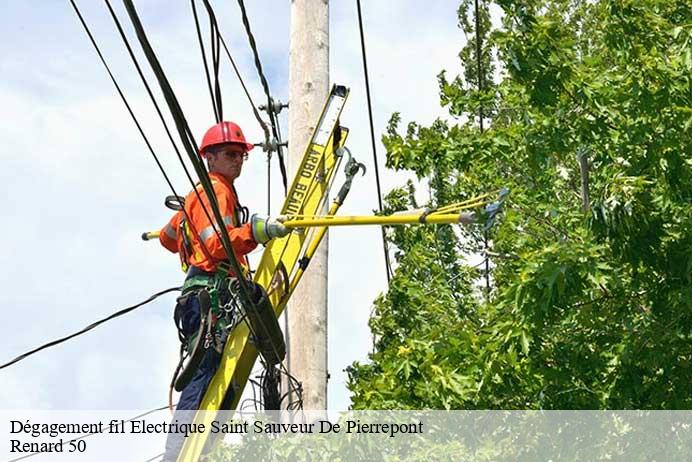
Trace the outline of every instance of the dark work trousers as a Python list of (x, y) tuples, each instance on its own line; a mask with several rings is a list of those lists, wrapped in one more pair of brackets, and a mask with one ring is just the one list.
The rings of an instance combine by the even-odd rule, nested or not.
[[(185, 423), (191, 423), (202, 399), (206, 390), (220, 363), (221, 355), (213, 348), (209, 348), (206, 352), (198, 369), (191, 380), (183, 390), (180, 396), (172, 422)], [(191, 295), (182, 300), (184, 304), (179, 303), (176, 308), (179, 312), (183, 334), (187, 337), (197, 332), (200, 324), (200, 306), (197, 296)], [(176, 461), (181, 448), (184, 442), (183, 434), (170, 433), (167, 438), (163, 461), (170, 462)]]

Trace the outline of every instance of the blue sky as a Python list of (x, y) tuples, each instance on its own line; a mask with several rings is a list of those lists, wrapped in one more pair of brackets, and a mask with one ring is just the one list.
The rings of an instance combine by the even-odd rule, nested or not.
[[(43, 342), (72, 332), (120, 308), (135, 303), (164, 288), (178, 285), (183, 277), (176, 258), (157, 245), (138, 240), (142, 231), (159, 228), (170, 217), (162, 199), (170, 193), (67, 1), (4, 2), (0, 9), (0, 140), (0, 184), (3, 206), (0, 314), (5, 323), (1, 363)], [(177, 339), (171, 316), (175, 296), (170, 295), (67, 343), (41, 353), (1, 372), (0, 408), (49, 409), (149, 409), (165, 404), (170, 376), (177, 361)], [(453, 75), (461, 72), (456, 55), (464, 42), (463, 32), (456, 28), (456, 1), (397, 1), (363, 1), (377, 140), (394, 110), (402, 112), (402, 119), (428, 123), (445, 113), (439, 108), (435, 75), (445, 68)], [(332, 229), (330, 241), (329, 318), (329, 409), (345, 409), (349, 404), (343, 369), (353, 361), (365, 359), (371, 344), (367, 321), (374, 298), (387, 287), (378, 228)], [(137, 1), (141, 18), (195, 133), (201, 135), (213, 119), (188, 1)], [(332, 82), (350, 86), (351, 94), (341, 122), (352, 130), (348, 144), (354, 155), (368, 167), (368, 176), (358, 179), (341, 214), (370, 214), (377, 204), (354, 1), (331, 1), (330, 73)], [(80, 6), (100, 46), (179, 191), (187, 191), (189, 186), (102, 2), (81, 1)], [(289, 1), (246, 1), (264, 68), (275, 98), (287, 101)], [(235, 2), (214, 2), (224, 35), (256, 102), (262, 103), (262, 94)], [(250, 140), (259, 142), (261, 131), (226, 61), (222, 66), (225, 117), (241, 124)], [(254, 152), (237, 184), (242, 202), (253, 211), (266, 212), (266, 165), (264, 153)], [(406, 174), (383, 172), (384, 191), (406, 181)], [(278, 169), (273, 175), (273, 206), (276, 211), (281, 203)], [(384, 150), (380, 143), (378, 154), (383, 168)], [(127, 24), (123, 9), (117, 4), (121, 19)]]

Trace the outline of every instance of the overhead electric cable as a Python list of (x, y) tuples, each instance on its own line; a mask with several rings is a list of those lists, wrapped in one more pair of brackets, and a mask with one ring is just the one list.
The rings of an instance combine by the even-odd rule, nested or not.
[[(223, 219), (220, 213), (212, 185), (207, 172), (200, 158), (196, 142), (173, 91), (150, 44), (131, 0), (123, 0), (145, 55), (158, 81), (172, 115), (184, 147), (193, 165), (208, 198), (215, 220), (208, 216), (210, 222), (220, 233), (220, 240), (233, 270), (236, 275), (242, 275), (242, 271), (233, 251)], [(247, 285), (243, 278), (239, 277), (240, 284), (246, 293)]]
[[(153, 151), (150, 144), (145, 136), (141, 127), (129, 105), (111, 71), (97, 45), (94, 38), (85, 22), (83, 17), (76, 4), (71, 0), (71, 3), (78, 17), (97, 52), (102, 62), (106, 68), (118, 92), (126, 106), (145, 141), (158, 165), (164, 175), (175, 195), (177, 196), (177, 193), (175, 191), (157, 157)], [(140, 75), (155, 106), (163, 122), (170, 139), (174, 146), (185, 169), (184, 161), (183, 163), (176, 145), (171, 136), (164, 119), (149, 87), (134, 56), (131, 49), (118, 20), (108, 0), (105, 1), (120, 33), (128, 49)], [(3, 367), (9, 366), (11, 364), (21, 360), (25, 357), (36, 352), (53, 345), (67, 340), (88, 330), (95, 327), (99, 324), (111, 318), (100, 321), (82, 331), (64, 339), (61, 339), (57, 341), (47, 345), (45, 345), (14, 360), (6, 365), (2, 366)], [(164, 90), (164, 96), (166, 97), (170, 107), (172, 102), (168, 100), (172, 96), (175, 106), (180, 110), (174, 95), (172, 94), (172, 90), (168, 84), (168, 89), (171, 94), (166, 94), (165, 89), (163, 84), (161, 89)], [(218, 204), (216, 204), (216, 199), (213, 194), (209, 195), (208, 190), (207, 191), (206, 191), (210, 200), (210, 204), (214, 210), (216, 205), (216, 209), (214, 211), (218, 218), (220, 215), (218, 211)], [(183, 116), (182, 122), (186, 130), (187, 128), (187, 135), (191, 137), (191, 134), (188, 127), (186, 122)], [(196, 168), (200, 165), (194, 161), (200, 159), (195, 159), (195, 156), (191, 156), (191, 159)], [(195, 148), (194, 153), (197, 153), (196, 146), (194, 142), (194, 138), (191, 138), (192, 144)], [(239, 266), (237, 261), (233, 262), (232, 258), (236, 255), (232, 254), (234, 256), (228, 259), (232, 261), (231, 262), (235, 263), (237, 268)], [(121, 313), (117, 313), (112, 317), (124, 314), (128, 311), (126, 310)], [(213, 222), (205, 208), (205, 212), (211, 223)], [(276, 347), (270, 339), (271, 346), (275, 350), (276, 355)], [(176, 123), (178, 127), (180, 133), (180, 127), (178, 123), (182, 121), (176, 119)], [(252, 304), (252, 302), (246, 295), (246, 299), (248, 303)], [(171, 112), (172, 110), (175, 119), (175, 112), (173, 107), (171, 107)], [(204, 185), (205, 178), (200, 178)], [(144, 31), (138, 31), (138, 39), (139, 37), (139, 33)], [(145, 48), (145, 54), (147, 50), (143, 44), (143, 48)], [(183, 142), (185, 141), (183, 137), (181, 132), (181, 138), (183, 138)], [(209, 181), (208, 175), (206, 179), (208, 183)], [(225, 232), (225, 228), (222, 224), (222, 228)], [(236, 271), (237, 274), (241, 274), (240, 271)], [(244, 280), (240, 284), (242, 289), (242, 287)], [(152, 66), (156, 72), (155, 67), (152, 63)], [(132, 5), (128, 5), (133, 9), (134, 8)], [(186, 172), (189, 178), (189, 174), (186, 169)], [(202, 171), (206, 174), (206, 169)], [(136, 28), (137, 24), (133, 22)], [(149, 51), (153, 51), (150, 48), (149, 46)], [(135, 306), (130, 309), (136, 308)], [(126, 3), (126, 9), (128, 6)], [(157, 66), (158, 64), (157, 60), (156, 62)], [(201, 175), (203, 177), (206, 175)], [(251, 329), (252, 330), (251, 326), (249, 326)], [(157, 78), (159, 77), (157, 74)], [(240, 279), (242, 280), (242, 276)], [(127, 12), (131, 13), (130, 11)], [(141, 29), (141, 23), (140, 26)], [(160, 71), (160, 65), (159, 68)], [(190, 139), (187, 140), (190, 141)]]
[[(169, 406), (164, 406), (150, 410), (138, 415), (125, 420), (125, 422), (130, 422), (141, 418), (156, 412), (167, 409)], [(103, 433), (87, 433), (78, 437), (64, 441), (68, 444), (72, 442), (81, 440), (91, 436), (105, 434)], [(33, 452), (17, 458), (9, 460), (8, 462), (14, 462), (22, 460), (41, 454), (45, 454), (45, 452)], [(161, 456), (163, 453), (151, 458), (154, 459)]]
[[(221, 42), (229, 59), (250, 102), (253, 112), (261, 127), (264, 133), (267, 156), (267, 182), (268, 188), (267, 193), (268, 209), (267, 213), (269, 216), (271, 209), (271, 165), (270, 165), (272, 149), (271, 148), (271, 137), (268, 126), (261, 117), (241, 77), (236, 65), (220, 32), (214, 11), (208, 0), (203, 0), (210, 20), (212, 50), (219, 52)], [(206, 64), (206, 60), (201, 36), (199, 23), (194, 5), (195, 0), (191, 0), (193, 8), (194, 18), (207, 77), (207, 82), (211, 93), (211, 83), (208, 70)], [(221, 114), (221, 96), (218, 75), (218, 68), (219, 64), (218, 55), (214, 58), (216, 91), (216, 98), (217, 106), (214, 111)], [(277, 127), (278, 139), (278, 144), (281, 145), (280, 128)], [(214, 98), (212, 94), (212, 101), (214, 104)], [(270, 112), (270, 120), (272, 115)]]
[[(383, 212), (382, 196), (377, 155), (372, 109), (369, 76), (367, 65), (366, 50), (360, 0), (356, 0), (361, 44), (362, 58), (364, 73), (366, 92), (369, 120), (371, 144), (373, 153), (373, 159), (375, 170), (375, 175), (377, 190), (379, 212)], [(386, 273), (388, 284), (392, 276), (392, 271), (385, 231), (384, 227), (381, 228), (386, 269)]]
[[(71, 4), (101, 61), (131, 117), (169, 187), (175, 196), (179, 196), (174, 187), (147, 137), (144, 132), (128, 101), (114, 76), (83, 17), (78, 7), (74, 1), (70, 0)], [(194, 187), (194, 183), (184, 163), (156, 101), (141, 71), (122, 29), (122, 28), (109, 1), (104, 0), (112, 16), (130, 54), (161, 119), (165, 129), (181, 162), (189, 180)], [(202, 241), (201, 246), (206, 255), (210, 253)], [(190, 228), (195, 235), (199, 235), (192, 225)], [(183, 212), (189, 222), (191, 222), (187, 213), (183, 208)]]
[[(271, 135), (268, 126), (261, 117), (257, 108), (240, 74), (234, 59), (232, 57), (218, 27), (213, 9), (208, 0), (203, 0), (211, 22), (215, 23), (215, 28), (216, 40), (220, 42), (226, 53), (245, 93), (251, 105), (253, 113), (263, 130), (267, 155), (267, 214), (271, 214), (271, 152)], [(201, 39), (199, 32), (199, 25), (195, 13), (195, 20), (198, 32), (198, 36), (200, 36), (200, 45), (202, 48)], [(277, 125), (278, 141), (279, 146), (281, 143), (280, 130)], [(205, 63), (205, 68), (209, 85), (209, 76)], [(193, 0), (193, 12), (194, 10), (194, 0)], [(278, 120), (275, 122), (278, 124)]]
[[(222, 46), (228, 58), (242, 88), (251, 106), (254, 115), (261, 127), (265, 135), (265, 142), (270, 141), (270, 134), (269, 129), (266, 123), (262, 118), (252, 97), (241, 75), (237, 65), (221, 33), (213, 8), (208, 0), (204, 0), (204, 4), (210, 19), (210, 24), (213, 24), (212, 35), (213, 33), (212, 44), (218, 47), (218, 42)], [(201, 33), (195, 7), (194, 8), (194, 0), (192, 2), (195, 23), (205, 66), (210, 94), (212, 97), (212, 103), (216, 109), (214, 93), (212, 92), (209, 72), (206, 65), (206, 59), (201, 37)], [(218, 59), (214, 60), (215, 67), (218, 67)], [(220, 89), (216, 98), (220, 102)], [(218, 87), (218, 72), (217, 74), (217, 89)]]
[(160, 459), (162, 460), (165, 454), (165, 452), (162, 452), (144, 461), (145, 462), (152, 462), (157, 461)]
[[(178, 148), (174, 140), (158, 104), (144, 75), (131, 47), (120, 22), (109, 0), (104, 0), (107, 6), (111, 15), (138, 73), (147, 91), (179, 160), (205, 215), (209, 221), (217, 237), (221, 240), (219, 232), (204, 203), (195, 181), (193, 180)], [(77, 7), (73, 1), (73, 6), (79, 17), (92, 42), (103, 62), (129, 111), (148, 147), (175, 196), (179, 197), (167, 176), (165, 172), (132, 111), (130, 109), (128, 104), (117, 83), (114, 79), (99, 49)], [(211, 259), (211, 255), (205, 243), (201, 238), (188, 214), (186, 209), (182, 207), (181, 211), (184, 214), (191, 231), (197, 239), (206, 258)]]
[(204, 45), (202, 37), (200, 24), (195, 4), (195, 0), (191, 0), (191, 6), (195, 25), (205, 73), (208, 87), (216, 122), (219, 123), (223, 120), (222, 109), (222, 105), (218, 75), (218, 60), (215, 55), (214, 50), (214, 44), (216, 39), (218, 47), (218, 35), (214, 36), (215, 26), (215, 18), (209, 15), (212, 50), (212, 63), (215, 74), (215, 84), (213, 88)]
[[(83, 17), (76, 4), (71, 0), (72, 5), (85, 30), (86, 31), (102, 62), (106, 68), (110, 76), (129, 112), (140, 132), (156, 161), (165, 177), (174, 194), (177, 196), (175, 190), (172, 185), (152, 148), (141, 127), (122, 92), (113, 75), (93, 37)], [(106, 4), (110, 12), (123, 39), (137, 69), (139, 74), (142, 79), (162, 121), (171, 141), (186, 172), (191, 181), (192, 181), (190, 176), (186, 168), (175, 143), (173, 140), (169, 130), (165, 121), (148, 84), (145, 79), (131, 48), (118, 19), (108, 0), (106, 0)], [(206, 192), (209, 198), (212, 208), (217, 207), (214, 211), (218, 218), (220, 215), (218, 209), (218, 204), (216, 204), (216, 200), (213, 190), (211, 194), (210, 194), (208, 189), (205, 188), (205, 192)], [(201, 204), (208, 219), (213, 225), (213, 220), (212, 220), (201, 199), (200, 195), (193, 183), (193, 187), (196, 192)], [(193, 229), (199, 240), (202, 245), (203, 250), (208, 254), (208, 251), (199, 236)], [(276, 347), (273, 342), (269, 339), (271, 345), (274, 350), (274, 353), (279, 357)], [(237, 261), (233, 261), (235, 258), (235, 254), (230, 254), (233, 256), (228, 258), (232, 261), (236, 264), (236, 268), (239, 268)], [(245, 298), (248, 304), (253, 304), (246, 291)], [(29, 352), (26, 356), (47, 347), (52, 345), (46, 345), (32, 352)], [(241, 275), (238, 280), (241, 280), (240, 285), (242, 289), (244, 280)], [(223, 225), (223, 221), (220, 222), (222, 223), (221, 227), (224, 231), (224, 234), (226, 234), (225, 225)], [(13, 363), (20, 360), (25, 356), (12, 360), (12, 364)], [(182, 211), (188, 219), (187, 213), (183, 207)], [(238, 275), (242, 274), (239, 270), (235, 270)], [(68, 338), (57, 341), (59, 343), (68, 339)], [(248, 324), (248, 328), (252, 331), (252, 326)], [(206, 174), (206, 170), (202, 168), (203, 173)], [(208, 175), (206, 179), (208, 183), (209, 181)], [(194, 144), (194, 139), (192, 139), (192, 143)], [(173, 98), (176, 97), (172, 94)], [(182, 121), (186, 124), (185, 120)], [(195, 146), (195, 152), (197, 152)], [(201, 181), (205, 181), (202, 178)], [(228, 238), (227, 234), (226, 236), (227, 240)], [(255, 335), (254, 331), (252, 335)], [(194, 158), (193, 163), (194, 165)], [(218, 230), (217, 233), (218, 236)]]
[(252, 109), (254, 115), (261, 127), (265, 135), (265, 141), (268, 142), (270, 137), (269, 129), (265, 121), (262, 119), (258, 109), (254, 102), (234, 60), (223, 37), (219, 30), (219, 38), (229, 60), (247, 97)]
[(249, 43), (253, 53), (255, 65), (267, 100), (267, 112), (270, 118), (273, 136), (277, 143), (276, 146), (285, 193), (287, 192), (287, 176), (283, 153), (281, 143), (281, 135), (277, 127), (277, 118), (274, 109), (274, 102), (270, 92), (268, 82), (265, 76), (259, 56), (255, 39), (251, 29), (244, 2), (243, 0), (238, 0), (242, 16), (242, 21), (247, 34)]
[(22, 354), (4, 364), (0, 365), (0, 369), (3, 369), (23, 360), (30, 356), (43, 350), (57, 345), (87, 332), (104, 323), (116, 318), (124, 315), (154, 300), (162, 295), (172, 292), (180, 290), (180, 287), (172, 287), (156, 293), (145, 300), (141, 302), (118, 311), (104, 318), (94, 322), (82, 329), (74, 333), (47, 343)]
[[(132, 0), (123, 0), (124, 4), (134, 28), (138, 39), (145, 55), (158, 81), (174, 120), (184, 146), (194, 166), (207, 197), (221, 234), (221, 242), (231, 267), (237, 278), (240, 296), (243, 303), (250, 306), (254, 305), (250, 292), (249, 281), (245, 277), (232, 247), (230, 239), (222, 217), (210, 178), (199, 156), (198, 148), (182, 110), (166, 76), (149, 42)], [(281, 356), (271, 338), (267, 338), (277, 357)], [(251, 324), (247, 323), (248, 327), (253, 335)], [(261, 322), (261, 318), (257, 319)]]

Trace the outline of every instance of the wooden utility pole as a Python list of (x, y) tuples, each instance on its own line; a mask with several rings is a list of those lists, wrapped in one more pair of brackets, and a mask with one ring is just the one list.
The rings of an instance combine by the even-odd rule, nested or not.
[[(291, 0), (289, 83), (289, 127), (288, 168), (290, 178), (295, 174), (329, 93), (329, 0)], [(327, 294), (328, 272), (328, 233), (312, 259), (306, 273), (287, 307), (287, 341), (288, 345), (287, 366), (290, 373), (303, 384), (303, 405), (305, 410), (323, 410), (327, 408)]]

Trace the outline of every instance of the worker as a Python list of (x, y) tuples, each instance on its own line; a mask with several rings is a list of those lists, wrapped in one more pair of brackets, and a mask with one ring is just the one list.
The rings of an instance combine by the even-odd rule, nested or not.
[[(177, 212), (159, 234), (160, 243), (171, 252), (179, 254), (183, 268), (187, 268), (185, 282), (175, 310), (174, 316), (181, 340), (184, 344), (199, 330), (201, 321), (199, 291), (216, 282), (218, 277), (244, 277), (229, 270), (228, 259), (215, 223), (209, 221), (214, 218), (209, 199), (199, 183), (194, 190), (188, 194), (183, 203), (184, 211)], [(241, 129), (236, 123), (224, 121), (213, 126), (205, 133), (198, 152), (206, 161), (217, 204), (229, 236), (233, 252), (241, 265), (247, 267), (246, 255), (260, 244), (265, 244), (274, 238), (286, 236), (290, 230), (274, 219), (254, 214), (248, 222), (246, 209), (240, 205), (233, 182), (241, 175), (243, 164), (254, 145), (247, 142)], [(208, 385), (220, 364), (223, 345), (207, 348), (199, 366), (183, 389), (175, 411), (197, 410)], [(183, 440), (169, 438), (165, 460), (175, 460)], [(230, 294), (219, 293), (222, 299)]]

